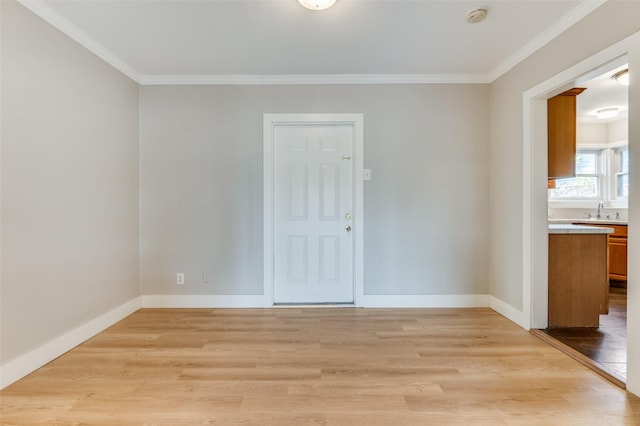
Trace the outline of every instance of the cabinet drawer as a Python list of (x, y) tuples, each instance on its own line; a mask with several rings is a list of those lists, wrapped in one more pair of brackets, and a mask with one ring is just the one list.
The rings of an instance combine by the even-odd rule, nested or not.
[(612, 234), (609, 235), (613, 236), (622, 236), (626, 237), (628, 234), (627, 235), (628, 226), (626, 225), (607, 225), (607, 226), (612, 228), (616, 231)]

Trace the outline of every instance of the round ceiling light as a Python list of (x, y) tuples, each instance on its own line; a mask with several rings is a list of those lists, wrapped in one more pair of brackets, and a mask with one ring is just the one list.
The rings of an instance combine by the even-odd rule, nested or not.
[(611, 107), (609, 108), (604, 108), (597, 111), (596, 110), (596, 115), (598, 119), (605, 119), (612, 118), (618, 116), (620, 109), (616, 107)]
[(337, 0), (298, 0), (299, 3), (306, 8), (312, 10), (323, 10), (328, 8), (332, 6)]
[(629, 71), (628, 69), (624, 69), (614, 74), (612, 77), (615, 80), (619, 83), (625, 86), (629, 86)]
[(486, 18), (487, 14), (487, 10), (485, 9), (475, 9), (468, 12), (466, 18), (467, 22), (472, 23), (476, 23), (480, 22)]

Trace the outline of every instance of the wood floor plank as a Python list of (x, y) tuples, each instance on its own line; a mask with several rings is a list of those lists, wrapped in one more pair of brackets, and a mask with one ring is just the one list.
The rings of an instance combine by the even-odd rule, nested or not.
[(607, 382), (572, 359), (489, 309), (418, 309), (291, 308), (278, 309), (142, 309), (35, 372), (0, 392), (0, 424), (5, 425), (206, 425), (392, 425), (640, 425), (640, 399)]
[[(611, 286), (609, 293), (609, 313), (599, 315), (599, 328), (551, 328), (543, 330), (535, 330), (539, 338), (545, 338), (544, 334), (556, 340), (562, 344), (566, 345), (563, 350), (587, 366), (599, 369), (613, 381), (623, 387), (626, 378), (627, 350), (627, 289)], [(566, 351), (567, 346), (575, 352)]]

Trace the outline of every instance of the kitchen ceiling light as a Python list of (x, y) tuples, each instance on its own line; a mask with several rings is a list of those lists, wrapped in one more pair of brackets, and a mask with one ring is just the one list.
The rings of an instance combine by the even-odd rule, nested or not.
[(625, 86), (629, 86), (629, 70), (625, 69), (614, 74), (612, 77), (615, 80), (619, 83)]
[(467, 22), (472, 23), (476, 23), (480, 22), (486, 18), (487, 14), (487, 10), (485, 9), (475, 9), (468, 12), (466, 18)]
[(298, 0), (299, 3), (306, 8), (312, 10), (323, 10), (328, 8), (332, 6), (337, 0)]
[(606, 108), (596, 111), (596, 115), (598, 119), (604, 119), (616, 117), (619, 113), (619, 108), (613, 107), (609, 107), (611, 108)]

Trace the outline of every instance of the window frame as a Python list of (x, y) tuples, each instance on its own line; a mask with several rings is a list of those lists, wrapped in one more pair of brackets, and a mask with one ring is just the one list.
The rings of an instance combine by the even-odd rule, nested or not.
[(576, 152), (586, 151), (599, 152), (597, 169), (600, 175), (599, 182), (599, 196), (596, 198), (566, 198), (552, 197), (548, 191), (548, 206), (551, 208), (595, 208), (597, 202), (603, 202), (604, 206), (608, 208), (628, 208), (628, 197), (617, 197), (617, 174), (623, 172), (619, 171), (621, 164), (618, 160), (617, 153), (624, 150), (628, 151), (628, 142), (627, 140), (609, 144), (586, 145), (578, 146)]
[(627, 152), (627, 161), (629, 161), (629, 149), (628, 145), (624, 145), (613, 149), (614, 161), (612, 185), (612, 200), (619, 201), (628, 201), (628, 196), (619, 195), (618, 190), (618, 184), (620, 176), (629, 176), (629, 169), (627, 166), (627, 172), (623, 171), (623, 152)]
[[(593, 197), (554, 197), (549, 194), (548, 201), (561, 202), (570, 202), (583, 201), (591, 203), (601, 201), (604, 197), (604, 178), (606, 174), (603, 166), (606, 162), (604, 158), (605, 150), (600, 148), (585, 147), (576, 149), (575, 163), (577, 160), (579, 153), (595, 154), (595, 169), (596, 173), (592, 174), (576, 173), (575, 178), (564, 178), (567, 179), (574, 179), (578, 177), (595, 177), (597, 180), (597, 194)], [(562, 180), (564, 179), (556, 179), (555, 181)], [(576, 165), (576, 171), (577, 169), (577, 163)]]

